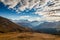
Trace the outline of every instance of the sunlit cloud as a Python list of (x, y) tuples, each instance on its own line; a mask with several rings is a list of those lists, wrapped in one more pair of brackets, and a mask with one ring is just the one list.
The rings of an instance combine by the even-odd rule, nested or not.
[[(30, 21), (36, 20), (41, 21), (41, 20), (45, 21), (43, 20), (50, 21), (60, 21), (60, 0), (0, 0), (2, 2), (6, 5), (9, 5), (8, 9), (9, 8), (13, 8), (11, 9), (16, 10), (17, 13), (21, 13), (21, 11), (23, 11), (27, 9), (32, 10), (30, 9), (35, 9), (35, 13), (33, 14), (38, 14), (39, 16), (43, 16), (41, 17), (37, 17), (25, 16), (21, 16), (20, 19), (28, 19)], [(18, 7), (16, 9), (16, 4)], [(18, 4), (19, 4), (19, 5), (18, 6)]]
[(14, 8), (20, 0), (1, 0), (1, 3), (2, 1), (5, 5), (9, 5), (9, 8)]
[(42, 8), (42, 11), (37, 10), (35, 14), (42, 15), (44, 20), (49, 21), (60, 21), (60, 11), (59, 13), (60, 9), (60, 0), (55, 0), (57, 1), (53, 0), (50, 0), (50, 2), (56, 3), (54, 5), (48, 6), (48, 5), (40, 8)]
[(18, 19), (23, 20), (34, 21), (41, 21), (44, 20), (39, 17), (37, 17), (27, 16), (20, 16), (20, 18)]

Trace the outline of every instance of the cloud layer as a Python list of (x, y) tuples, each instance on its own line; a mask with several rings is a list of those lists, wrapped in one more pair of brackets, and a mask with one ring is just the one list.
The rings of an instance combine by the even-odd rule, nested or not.
[(20, 16), (19, 20), (23, 20), (34, 21), (41, 21), (43, 20), (39, 17), (35, 17), (29, 16)]
[[(9, 5), (8, 9), (9, 8), (13, 8), (11, 9), (16, 10), (16, 12), (20, 13), (20, 11), (23, 11), (27, 9), (31, 10), (32, 8), (36, 11), (35, 14), (37, 14), (41, 16), (42, 14), (42, 19), (41, 17), (37, 18), (34, 19), (35, 20), (40, 20), (53, 21), (60, 21), (60, 11), (59, 13), (60, 9), (60, 0), (0, 0), (2, 2), (6, 5)], [(27, 18), (25, 17), (30, 18), (29, 16), (24, 16), (25, 18)], [(32, 20), (32, 19), (28, 19), (28, 20)]]

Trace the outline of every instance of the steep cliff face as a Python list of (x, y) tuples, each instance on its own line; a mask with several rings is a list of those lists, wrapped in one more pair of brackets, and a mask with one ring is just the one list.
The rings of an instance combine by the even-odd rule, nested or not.
[(30, 31), (29, 30), (28, 28), (25, 28), (12, 22), (8, 19), (1, 17), (0, 18), (0, 32), (4, 33), (5, 32), (16, 32), (14, 31), (19, 32), (17, 31), (21, 32), (24, 31), (22, 32), (26, 31)]

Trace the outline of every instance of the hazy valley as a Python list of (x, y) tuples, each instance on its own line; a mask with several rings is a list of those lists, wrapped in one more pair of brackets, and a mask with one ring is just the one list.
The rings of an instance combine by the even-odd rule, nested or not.
[(27, 27), (23, 27), (12, 22), (10, 20), (3, 17), (0, 17), (0, 40), (60, 40), (60, 36), (58, 35), (47, 34), (42, 32), (43, 33), (40, 33), (36, 32), (31, 29)]

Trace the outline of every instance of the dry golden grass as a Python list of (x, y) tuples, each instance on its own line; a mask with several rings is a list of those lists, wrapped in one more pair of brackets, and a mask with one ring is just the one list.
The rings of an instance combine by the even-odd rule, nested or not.
[(13, 32), (15, 33), (8, 33), (0, 34), (0, 40), (60, 40), (60, 36), (51, 35), (49, 34), (37, 33), (26, 32), (22, 33), (17, 33)]

